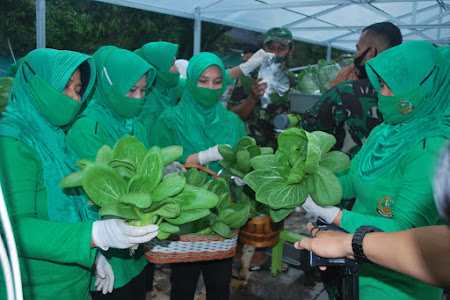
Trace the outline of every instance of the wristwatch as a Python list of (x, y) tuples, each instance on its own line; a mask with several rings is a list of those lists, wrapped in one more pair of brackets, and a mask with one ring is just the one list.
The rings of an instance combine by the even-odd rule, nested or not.
[(354, 254), (355, 260), (359, 263), (371, 263), (371, 262), (365, 255), (363, 249), (363, 241), (364, 237), (367, 233), (374, 232), (381, 232), (382, 230), (378, 228), (377, 227), (364, 225), (359, 227), (354, 234), (354, 235), (352, 239), (352, 249)]

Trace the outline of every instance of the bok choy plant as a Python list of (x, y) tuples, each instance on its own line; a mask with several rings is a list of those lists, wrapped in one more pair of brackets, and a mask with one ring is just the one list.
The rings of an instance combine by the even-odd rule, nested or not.
[(91, 204), (97, 205), (99, 209), (98, 214), (103, 217), (109, 216), (124, 219), (129, 225), (140, 226), (151, 224), (159, 224), (159, 231), (158, 238), (165, 239), (172, 234), (179, 232), (179, 225), (200, 219), (210, 214), (210, 209), (215, 207), (220, 198), (214, 193), (202, 188), (187, 184), (184, 176), (174, 173), (170, 173), (164, 176), (164, 167), (182, 156), (183, 150), (181, 146), (172, 146), (161, 149), (155, 145), (148, 150), (136, 137), (128, 136), (119, 139), (113, 148), (106, 145), (99, 149), (95, 161), (80, 159), (76, 164), (81, 169), (65, 177), (59, 184), (65, 188), (69, 188), (81, 186), (89, 198)]
[(339, 151), (333, 151), (329, 152), (336, 142), (334, 136), (321, 131), (316, 131), (311, 133), (299, 128), (292, 128), (278, 135), (278, 148), (275, 154), (256, 156), (250, 159), (250, 163), (254, 170), (246, 175), (243, 179), (255, 193), (255, 199), (259, 202), (268, 206), (270, 216), (274, 222), (279, 222), (289, 215), (295, 207), (303, 204), (309, 194), (316, 203), (323, 206), (335, 205), (340, 202), (342, 195), (342, 188), (335, 173), (345, 170), (350, 167), (350, 161), (347, 155)]
[(227, 238), (232, 238), (232, 232), (245, 224), (250, 216), (249, 206), (238, 203), (231, 203), (230, 190), (227, 182), (222, 178), (213, 178), (207, 181), (207, 172), (192, 168), (182, 174), (186, 179), (187, 184), (201, 188), (203, 188), (217, 195), (219, 200), (211, 210), (210, 214), (200, 219), (184, 225), (182, 230), (189, 232), (200, 234), (217, 234)]

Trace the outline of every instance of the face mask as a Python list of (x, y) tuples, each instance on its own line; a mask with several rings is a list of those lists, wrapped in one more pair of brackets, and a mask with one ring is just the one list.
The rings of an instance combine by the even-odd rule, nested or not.
[[(75, 118), (81, 107), (80, 103), (59, 91), (46, 82), (43, 78), (35, 74), (32, 80), (29, 81), (25, 78), (33, 98), (43, 116), (48, 122), (54, 126), (60, 127), (68, 124)], [(33, 73), (35, 72), (30, 68)]]
[(136, 99), (127, 97), (121, 94), (114, 86), (110, 86), (106, 92), (106, 96), (108, 103), (113, 110), (121, 116), (125, 118), (131, 118), (137, 115), (145, 99), (146, 98), (140, 98)]
[(359, 56), (354, 60), (355, 71), (355, 75), (360, 79), (363, 79), (368, 77), (365, 69), (365, 65), (361, 65), (361, 63), (367, 54), (371, 47), (369, 47)]
[(106, 68), (103, 68), (103, 75), (108, 81), (110, 86), (105, 91), (107, 101), (111, 108), (117, 113), (121, 116), (125, 118), (131, 118), (137, 115), (145, 99), (146, 98), (138, 98), (138, 99), (126, 97), (127, 96), (122, 95), (116, 87), (112, 85), (112, 83), (107, 73)]
[(189, 81), (187, 81), (187, 86), (189, 90), (197, 102), (206, 107), (210, 107), (217, 103), (217, 102), (226, 89), (226, 87), (222, 86), (222, 88), (218, 89), (212, 89), (201, 87), (195, 86)]
[(397, 124), (412, 118), (412, 117), (416, 115), (418, 108), (425, 102), (426, 98), (422, 94), (420, 85), (415, 88), (399, 96), (385, 96), (378, 93), (378, 105), (379, 109), (382, 114), (384, 122), (391, 124)]
[(167, 72), (163, 72), (159, 71), (157, 75), (158, 80), (167, 88), (172, 88), (176, 87), (179, 81), (180, 75), (180, 74), (178, 71), (173, 73)]

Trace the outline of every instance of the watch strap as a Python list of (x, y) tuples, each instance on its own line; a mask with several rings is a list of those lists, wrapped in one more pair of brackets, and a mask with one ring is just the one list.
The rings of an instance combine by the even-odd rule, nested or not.
[(352, 239), (352, 249), (354, 254), (355, 260), (359, 263), (371, 263), (371, 262), (365, 255), (363, 249), (363, 240), (365, 235), (370, 232), (381, 232), (382, 230), (376, 227), (372, 226), (365, 225), (359, 227), (354, 234), (353, 238)]

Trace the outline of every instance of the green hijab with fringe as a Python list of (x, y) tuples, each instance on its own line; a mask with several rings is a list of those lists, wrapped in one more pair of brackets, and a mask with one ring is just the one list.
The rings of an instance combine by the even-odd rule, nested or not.
[[(79, 69), (81, 74), (82, 88), (80, 93), (82, 102), (85, 102), (93, 86), (95, 79), (95, 67), (93, 59), (87, 55), (71, 51), (48, 49), (38, 49), (30, 52), (25, 58), (24, 63), (20, 64), (14, 80), (7, 108), (0, 122), (0, 136), (17, 139), (35, 150), (41, 160), (44, 180), (47, 192), (48, 213), (50, 221), (78, 223), (97, 220), (98, 216), (93, 207), (86, 205), (87, 197), (80, 189), (63, 189), (59, 184), (60, 180), (77, 169), (76, 164), (78, 158), (74, 152), (70, 149), (63, 131), (60, 127), (54, 125), (44, 116), (50, 116), (64, 112), (52, 106), (47, 93), (43, 93), (43, 89), (35, 89), (32, 84), (41, 81), (38, 87), (46, 86), (46, 91), (64, 97), (56, 99), (60, 101), (77, 102), (61, 93), (75, 70)], [(40, 97), (46, 103), (37, 104)], [(67, 118), (66, 121), (73, 121)]]
[(371, 180), (382, 176), (410, 152), (413, 147), (426, 138), (437, 136), (450, 137), (450, 46), (436, 47), (430, 43), (422, 41), (411, 41), (386, 50), (367, 62), (366, 69), (369, 78), (372, 84), (379, 93), (380, 85), (379, 78), (383, 79), (396, 97), (379, 95), (379, 108), (384, 118), (384, 122), (376, 127), (364, 146), (364, 151), (361, 155), (359, 170), (361, 177), (366, 180)]
[(118, 48), (114, 46), (105, 46), (97, 50), (93, 55), (97, 71), (97, 78), (92, 99), (82, 116), (86, 116), (98, 122), (102, 128), (109, 141), (109, 145), (113, 147), (117, 140), (124, 136), (133, 135), (147, 146), (147, 137), (137, 116), (142, 106), (144, 99), (134, 99), (123, 96), (147, 73), (147, 88), (151, 85), (155, 77), (155, 71), (153, 67), (137, 55), (128, 50)]
[(170, 73), (170, 69), (177, 55), (179, 46), (176, 44), (161, 41), (148, 43), (134, 52), (144, 59), (149, 63), (156, 68), (156, 79), (152, 88), (148, 92), (145, 97), (145, 102), (139, 116), (139, 118), (149, 132), (153, 127), (157, 119), (160, 115), (167, 107), (171, 107), (176, 105), (176, 100), (175, 89), (179, 82), (179, 72)]
[[(169, 120), (172, 125), (177, 144), (183, 147), (183, 157), (205, 150), (218, 144), (228, 144), (234, 147), (236, 143), (245, 133), (245, 127), (243, 123), (237, 115), (225, 109), (219, 100), (226, 88), (224, 81), (222, 87), (223, 88), (215, 90), (201, 87), (197, 87), (197, 81), (201, 74), (210, 66), (218, 66), (223, 74), (225, 74), (224, 66), (220, 58), (213, 54), (205, 51), (194, 56), (190, 59), (187, 71), (186, 88), (178, 105), (167, 109), (161, 117)], [(220, 168), (217, 162), (211, 163), (211, 169), (217, 172)], [(154, 132), (153, 135), (162, 135), (167, 134), (166, 132)]]

